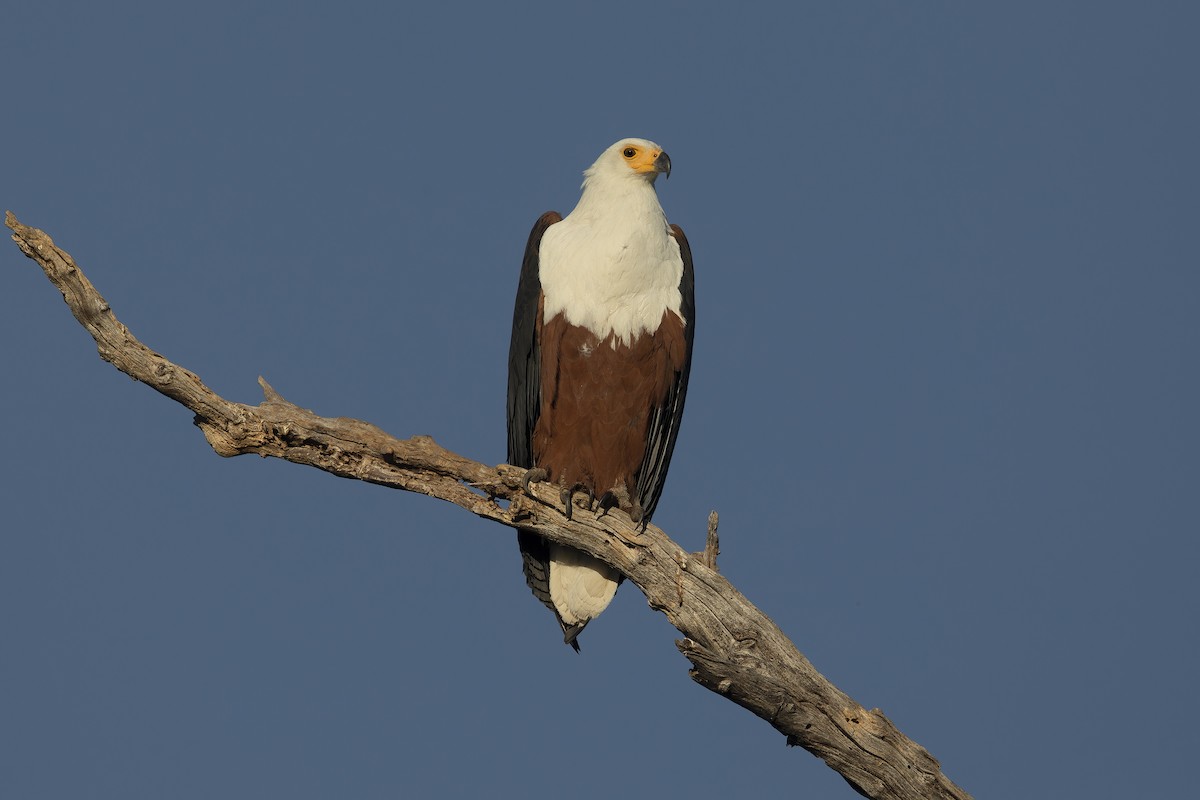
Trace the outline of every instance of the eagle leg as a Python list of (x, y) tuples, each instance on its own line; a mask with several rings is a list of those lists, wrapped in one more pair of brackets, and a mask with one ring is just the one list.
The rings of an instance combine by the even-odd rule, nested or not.
[(563, 488), (560, 495), (560, 500), (565, 504), (565, 514), (568, 520), (572, 519), (573, 509), (573, 498), (576, 493), (583, 493), (587, 499), (587, 509), (591, 510), (595, 500), (594, 490), (588, 485), (579, 481), (568, 488)]
[(522, 488), (526, 494), (530, 494), (529, 484), (532, 482), (541, 482), (547, 480), (549, 476), (546, 470), (540, 467), (536, 467), (526, 471), (521, 480)]

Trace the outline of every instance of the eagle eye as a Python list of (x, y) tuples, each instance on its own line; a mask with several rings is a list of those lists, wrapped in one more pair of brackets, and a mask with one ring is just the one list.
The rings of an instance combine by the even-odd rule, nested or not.
[(628, 147), (623, 150), (623, 154), (625, 158), (633, 158), (637, 152), (635, 148), (631, 147)]

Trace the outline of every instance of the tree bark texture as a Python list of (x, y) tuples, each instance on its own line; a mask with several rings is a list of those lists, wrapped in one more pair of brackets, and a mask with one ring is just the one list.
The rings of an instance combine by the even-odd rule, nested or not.
[(217, 454), (227, 457), (251, 453), (312, 466), (335, 475), (424, 494), (456, 504), (481, 517), (509, 526), (531, 528), (550, 540), (583, 550), (618, 569), (685, 636), (675, 644), (692, 664), (692, 679), (749, 710), (783, 733), (788, 745), (800, 746), (825, 761), (863, 795), (872, 798), (970, 798), (942, 774), (938, 762), (924, 748), (907, 738), (879, 711), (862, 707), (821, 675), (777, 626), (716, 571), (716, 516), (710, 518), (705, 552), (689, 554), (652, 524), (642, 531), (617, 509), (598, 519), (588, 513), (565, 517), (556, 487), (534, 483), (527, 494), (520, 483), (525, 470), (507, 465), (488, 466), (445, 450), (426, 435), (398, 440), (370, 423), (348, 418), (325, 418), (287, 402), (260, 378), (265, 398), (257, 407), (231, 402), (217, 395), (194, 374), (147, 347), (131, 334), (71, 258), (40, 230), (20, 224), (9, 211), (5, 219), (20, 250), (36, 262), (61, 293), (75, 318), (95, 338), (100, 356), (121, 371), (193, 411), (195, 423)]

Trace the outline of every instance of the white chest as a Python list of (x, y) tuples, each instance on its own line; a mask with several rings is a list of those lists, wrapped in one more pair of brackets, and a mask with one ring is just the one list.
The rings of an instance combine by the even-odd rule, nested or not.
[(600, 339), (612, 334), (627, 344), (642, 333), (656, 331), (666, 310), (681, 314), (682, 298), (679, 289), (683, 266), (678, 244), (670, 233), (660, 209), (657, 214), (624, 215), (599, 219), (578, 215), (578, 211), (548, 229), (543, 236), (540, 252), (540, 278), (544, 299), (544, 321), (560, 313), (572, 324), (586, 327)]

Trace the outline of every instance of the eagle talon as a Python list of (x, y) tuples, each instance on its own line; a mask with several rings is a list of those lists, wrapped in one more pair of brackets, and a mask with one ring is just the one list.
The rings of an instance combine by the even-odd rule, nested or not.
[(573, 499), (576, 493), (583, 493), (587, 499), (586, 509), (590, 511), (593, 505), (595, 499), (594, 490), (586, 484), (580, 482), (574, 484), (568, 488), (563, 488), (560, 494), (560, 500), (565, 504), (565, 514), (568, 520), (572, 520), (573, 508)]
[(531, 494), (529, 486), (530, 482), (542, 482), (548, 479), (548, 474), (546, 470), (542, 468), (533, 468), (526, 471), (521, 480), (522, 488), (526, 494)]
[(649, 520), (646, 516), (640, 503), (635, 500), (633, 506), (630, 510), (630, 517), (637, 531), (645, 533)]
[(619, 498), (611, 491), (607, 491), (597, 500), (597, 507), (596, 518), (598, 519), (604, 516), (610, 508), (617, 507), (619, 503)]

